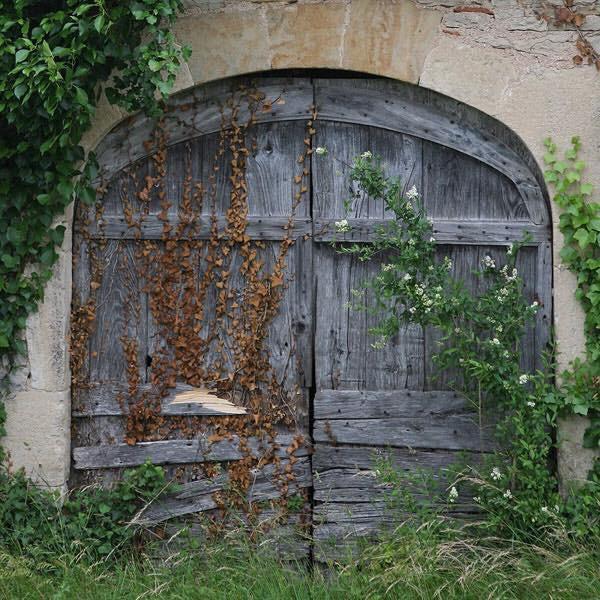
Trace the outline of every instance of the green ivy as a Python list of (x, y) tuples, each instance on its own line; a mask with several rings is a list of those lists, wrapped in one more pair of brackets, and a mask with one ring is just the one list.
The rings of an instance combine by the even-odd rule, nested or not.
[[(65, 231), (64, 226), (55, 224), (75, 197), (91, 203), (96, 193), (90, 183), (98, 172), (94, 156), (86, 157), (81, 142), (83, 135), (90, 127), (98, 101), (104, 93), (109, 101), (128, 111), (143, 110), (152, 115), (159, 114), (162, 102), (172, 88), (180, 62), (189, 56), (189, 49), (179, 47), (168, 27), (181, 7), (181, 0), (140, 0), (136, 1), (98, 0), (83, 2), (76, 0), (0, 0), (0, 363), (4, 392), (8, 387), (8, 379), (17, 355), (26, 353), (24, 334), (27, 319), (43, 298), (44, 285), (50, 278)], [(0, 409), (0, 438), (4, 433), (4, 412)]]
[[(555, 444), (553, 433), (556, 429), (558, 415), (569, 405), (568, 392), (555, 386), (553, 364), (532, 372), (523, 372), (521, 365), (521, 341), (527, 326), (531, 326), (539, 307), (538, 302), (527, 303), (524, 296), (524, 283), (516, 267), (516, 259), (521, 247), (527, 240), (507, 245), (502, 255), (484, 257), (480, 266), (473, 274), (477, 279), (476, 293), (451, 274), (452, 262), (448, 256), (438, 261), (432, 223), (427, 219), (422, 199), (416, 187), (404, 191), (400, 179), (385, 176), (380, 159), (367, 150), (350, 164), (350, 176), (355, 192), (345, 205), (349, 213), (367, 196), (379, 202), (396, 218), (380, 228), (370, 243), (334, 244), (339, 252), (351, 254), (363, 261), (377, 259), (382, 262), (377, 274), (363, 282), (361, 288), (353, 290), (350, 308), (372, 312), (374, 325), (369, 332), (377, 337), (371, 346), (380, 349), (407, 324), (431, 327), (441, 335), (433, 362), (451, 378), (447, 383), (469, 401), (482, 428), (484, 416), (492, 411), (500, 417), (497, 429), (501, 450), (488, 456), (481, 465), (471, 464), (456, 479), (447, 496), (450, 505), (458, 499), (458, 488), (472, 489), (473, 499), (486, 513), (482, 526), (505, 535), (537, 536), (541, 527), (560, 527), (582, 537), (599, 526), (600, 492), (597, 476), (566, 500), (559, 496), (557, 477), (548, 467)], [(407, 477), (394, 478), (380, 465), (384, 482), (390, 483), (411, 513), (419, 503), (405, 502), (413, 491), (401, 483)], [(436, 498), (421, 478), (412, 481), (426, 498)], [(350, 224), (344, 219), (335, 223), (338, 233), (350, 232)], [(597, 250), (585, 246), (586, 259)]]
[(130, 549), (132, 544), (140, 532), (140, 527), (133, 522), (137, 513), (172, 488), (166, 481), (162, 467), (147, 463), (139, 467), (125, 471), (122, 479), (111, 488), (89, 487), (74, 491), (62, 504), (57, 496), (36, 486), (20, 471), (13, 475), (0, 471), (0, 544), (3, 548), (44, 561), (52, 561), (66, 554), (80, 556), (93, 561), (108, 556), (115, 557)]
[(564, 237), (564, 246), (560, 253), (562, 261), (577, 277), (576, 297), (580, 302), (585, 312), (586, 355), (585, 360), (578, 359), (572, 362), (569, 367), (562, 375), (562, 384), (566, 399), (566, 407), (569, 412), (590, 417), (592, 423), (584, 435), (584, 446), (591, 448), (600, 448), (600, 203), (590, 201), (593, 189), (591, 184), (582, 182), (582, 173), (586, 164), (578, 158), (581, 145), (579, 137), (572, 137), (571, 145), (561, 161), (557, 155), (557, 148), (551, 139), (545, 140), (546, 152), (544, 158), (547, 168), (545, 175), (546, 180), (554, 189), (554, 200), (561, 209), (559, 228)]

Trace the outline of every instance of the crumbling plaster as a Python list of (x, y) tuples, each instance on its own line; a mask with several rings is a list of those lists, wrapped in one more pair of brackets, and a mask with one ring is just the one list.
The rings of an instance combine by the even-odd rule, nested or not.
[[(179, 42), (193, 47), (192, 57), (179, 74), (175, 91), (216, 79), (263, 70), (290, 68), (330, 68), (360, 71), (398, 79), (439, 91), (494, 116), (518, 133), (541, 165), (544, 138), (550, 134), (563, 148), (573, 134), (581, 135), (584, 146), (583, 157), (589, 165), (587, 176), (600, 190), (600, 75), (591, 67), (573, 65), (576, 35), (536, 16), (543, 10), (549, 15), (560, 0), (306, 0), (286, 2), (274, 0), (186, 0), (186, 10), (173, 29)], [(27, 333), (29, 364), (15, 379), (15, 394), (8, 402), (7, 436), (2, 443), (9, 449), (14, 467), (24, 466), (35, 479), (53, 487), (64, 487), (68, 476), (70, 456), (69, 379), (67, 342), (71, 294), (71, 236), (67, 234), (54, 277), (47, 286), (45, 300), (38, 313), (29, 317)], [(554, 268), (555, 327), (561, 367), (583, 352), (582, 312), (574, 297), (574, 278), (559, 262), (560, 234), (556, 229), (557, 213), (552, 206), (555, 227)], [(561, 426), (560, 472), (564, 481), (584, 479), (593, 455), (579, 446), (586, 421), (573, 419)], [(97, 110), (93, 126), (83, 141), (90, 151), (125, 114), (103, 101)], [(582, 0), (576, 3), (589, 15), (583, 27), (596, 47), (600, 46), (600, 1)], [(64, 218), (70, 234), (71, 211)]]

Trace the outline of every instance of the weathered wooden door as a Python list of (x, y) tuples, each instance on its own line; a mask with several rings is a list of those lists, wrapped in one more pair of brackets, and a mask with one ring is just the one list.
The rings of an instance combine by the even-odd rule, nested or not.
[[(220, 509), (277, 516), (280, 524), (300, 523), (318, 540), (372, 532), (385, 521), (384, 498), (373, 472), (377, 451), (389, 450), (400, 469), (431, 467), (438, 473), (455, 461), (459, 453), (489, 451), (494, 443), (490, 430), (482, 434), (462, 400), (445, 388), (445, 376), (435, 377), (431, 361), (437, 332), (407, 326), (386, 349), (374, 349), (368, 332), (371, 316), (347, 308), (353, 290), (380, 267), (336, 252), (330, 242), (341, 238), (332, 224), (343, 217), (349, 182), (343, 165), (366, 149), (383, 157), (387, 172), (420, 189), (433, 222), (440, 256), (450, 255), (456, 275), (476, 285), (472, 272), (486, 253), (501, 261), (506, 246), (529, 232), (532, 239), (518, 257), (528, 296), (544, 305), (524, 342), (524, 368), (534, 368), (548, 339), (551, 305), (550, 223), (535, 165), (517, 138), (496, 121), (449, 99), (409, 85), (376, 79), (269, 78), (212, 84), (178, 96), (158, 129), (147, 119), (138, 116), (117, 127), (100, 146), (99, 203), (92, 211), (79, 207), (75, 244), (73, 347), (74, 481), (112, 478), (120, 468), (152, 459), (184, 482), (184, 490), (148, 513), (153, 520)], [(365, 241), (388, 216), (374, 200), (363, 197), (349, 217), (352, 230), (344, 239)], [(466, 498), (458, 499), (456, 513), (473, 511)], [(317, 146), (328, 147), (329, 157), (318, 157), (311, 151)]]

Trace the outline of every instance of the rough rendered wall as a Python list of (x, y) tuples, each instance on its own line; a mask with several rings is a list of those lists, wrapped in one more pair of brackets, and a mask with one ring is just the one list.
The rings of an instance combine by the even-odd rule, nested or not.
[[(585, 159), (589, 166), (587, 175), (600, 191), (600, 74), (593, 68), (573, 65), (577, 33), (553, 25), (554, 7), (562, 5), (562, 0), (290, 0), (186, 0), (187, 11), (174, 28), (178, 40), (193, 47), (193, 56), (179, 75), (177, 90), (215, 79), (262, 70), (302, 67), (348, 69), (397, 78), (442, 92), (496, 117), (520, 135), (541, 165), (543, 138), (551, 134), (563, 147), (574, 133), (582, 135)], [(64, 249), (40, 312), (30, 318), (28, 331), (29, 365), (15, 382), (16, 396), (8, 402), (8, 436), (3, 443), (10, 449), (15, 466), (25, 466), (34, 477), (56, 487), (65, 484), (69, 466), (69, 382), (67, 340), (71, 286), (70, 236), (66, 236)], [(562, 366), (583, 351), (582, 312), (574, 298), (574, 278), (559, 264), (560, 236), (555, 227), (554, 277), (555, 326)], [(564, 479), (584, 479), (593, 455), (579, 447), (584, 424), (576, 419), (560, 427), (563, 440), (560, 467)], [(125, 115), (104, 103), (98, 110), (94, 126), (84, 143), (90, 150)], [(588, 15), (582, 28), (593, 44), (600, 50), (600, 0), (576, 0), (575, 5)]]

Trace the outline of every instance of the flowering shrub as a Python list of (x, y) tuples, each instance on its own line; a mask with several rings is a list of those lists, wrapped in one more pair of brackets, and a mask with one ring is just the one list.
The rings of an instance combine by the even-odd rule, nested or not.
[[(372, 242), (336, 246), (339, 252), (351, 254), (364, 262), (383, 255), (387, 257), (376, 276), (364, 282), (362, 290), (355, 290), (352, 308), (376, 314), (378, 322), (370, 331), (375, 337), (374, 348), (383, 347), (402, 325), (410, 323), (434, 328), (442, 334), (434, 361), (439, 369), (457, 374), (449, 385), (464, 395), (474, 408), (482, 428), (484, 414), (501, 413), (497, 431), (501, 448), (483, 468), (468, 467), (449, 488), (448, 502), (455, 502), (459, 485), (475, 486), (478, 490), (474, 500), (488, 515), (487, 526), (514, 531), (516, 526), (523, 531), (577, 514), (581, 524), (597, 517), (600, 495), (597, 488), (585, 490), (591, 507), (596, 506), (596, 514), (581, 504), (565, 504), (559, 496), (557, 481), (549, 466), (554, 443), (553, 434), (558, 414), (565, 401), (554, 385), (552, 367), (534, 372), (523, 372), (520, 366), (520, 342), (526, 327), (533, 320), (538, 309), (538, 302), (527, 303), (523, 294), (524, 285), (515, 265), (520, 248), (527, 240), (506, 246), (504, 264), (500, 265), (490, 256), (485, 256), (477, 272), (483, 291), (475, 295), (451, 275), (452, 261), (447, 257), (437, 261), (432, 226), (426, 216), (420, 194), (414, 186), (404, 193), (400, 179), (385, 175), (379, 158), (366, 151), (352, 162), (350, 177), (357, 187), (353, 198), (346, 203), (348, 210), (363, 193), (382, 202), (396, 217), (380, 228)], [(347, 219), (336, 223), (336, 230), (346, 232), (350, 228)], [(369, 304), (363, 298), (368, 290)]]

